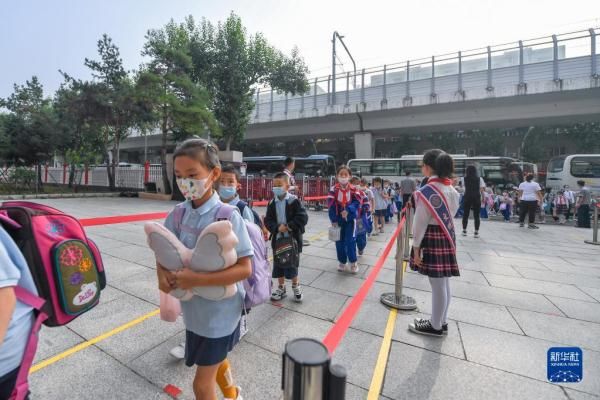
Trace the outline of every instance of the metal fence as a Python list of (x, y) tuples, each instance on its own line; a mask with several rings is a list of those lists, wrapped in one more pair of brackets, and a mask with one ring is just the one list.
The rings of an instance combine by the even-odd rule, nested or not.
[(600, 77), (598, 67), (600, 60), (600, 28), (586, 30), (463, 51), (360, 70), (356, 73), (350, 72), (314, 78), (307, 93), (293, 96), (266, 88), (259, 88), (256, 93), (253, 124), (280, 120), (304, 118), (361, 111), (371, 111), (431, 104), (457, 102), (469, 100), (566, 90), (600, 87)]

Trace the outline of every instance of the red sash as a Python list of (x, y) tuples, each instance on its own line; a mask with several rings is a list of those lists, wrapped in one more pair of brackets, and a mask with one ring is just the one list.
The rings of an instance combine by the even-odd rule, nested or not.
[(428, 208), (447, 238), (453, 249), (456, 248), (456, 241), (455, 230), (453, 221), (453, 217), (450, 212), (447, 201), (444, 195), (440, 190), (430, 183), (439, 182), (446, 184), (446, 182), (438, 178), (435, 178), (428, 181), (428, 183), (416, 192), (417, 198), (423, 202)]

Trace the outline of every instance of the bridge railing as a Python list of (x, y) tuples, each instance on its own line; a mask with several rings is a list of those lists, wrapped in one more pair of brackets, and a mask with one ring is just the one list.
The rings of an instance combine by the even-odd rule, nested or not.
[(368, 111), (496, 97), (595, 87), (600, 86), (599, 64), (600, 60), (600, 28), (585, 30), (462, 51), (359, 70), (356, 74), (352, 72), (343, 72), (336, 75), (311, 78), (309, 92), (293, 96), (264, 88), (257, 89), (255, 95), (255, 107), (252, 123), (258, 123), (361, 111)]

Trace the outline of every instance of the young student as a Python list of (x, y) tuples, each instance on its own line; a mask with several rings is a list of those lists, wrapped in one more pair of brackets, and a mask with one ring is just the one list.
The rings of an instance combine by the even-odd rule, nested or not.
[(589, 187), (586, 186), (584, 180), (578, 180), (577, 183), (579, 190), (575, 207), (577, 215), (577, 227), (586, 228), (591, 228), (590, 215), (591, 193)]
[[(333, 226), (339, 226), (341, 229), (340, 240), (336, 241), (336, 250), (339, 263), (338, 268), (339, 272), (346, 272), (346, 263), (350, 262), (350, 272), (355, 275), (358, 271), (356, 248), (355, 221), (357, 217), (361, 200), (356, 188), (350, 184), (351, 172), (349, 167), (342, 165), (337, 170), (337, 182), (331, 189), (328, 196), (329, 200), (329, 218)], [(382, 217), (385, 210), (385, 204), (382, 213)]]
[(553, 203), (553, 216), (556, 221), (557, 219), (562, 226), (566, 221), (566, 216), (569, 210), (569, 203), (568, 199), (563, 190), (559, 190), (554, 198)]
[(361, 186), (359, 177), (352, 177), (350, 183), (356, 188), (357, 196), (361, 199), (356, 220), (356, 244), (359, 256), (363, 255), (364, 250), (367, 244), (367, 238), (369, 221), (368, 216), (370, 208), (370, 201), (364, 190)]
[[(188, 267), (174, 273), (157, 264), (157, 273), (159, 289), (166, 293), (176, 288), (187, 289), (200, 286), (222, 286), (236, 284), (238, 291), (236, 295), (216, 302), (195, 295), (191, 300), (180, 302), (186, 328), (185, 361), (187, 366), (196, 365), (196, 372), (192, 387), (197, 400), (216, 400), (216, 382), (220, 388), (225, 399), (241, 399), (240, 388), (235, 386), (232, 377), (227, 355), (239, 342), (240, 332), (240, 323), (245, 293), (241, 282), (250, 276), (252, 271), (251, 260), (253, 249), (244, 221), (238, 212), (234, 212), (230, 219), (235, 234), (239, 242), (236, 248), (238, 259), (234, 265), (220, 271), (209, 273), (194, 272)], [(174, 168), (179, 188), (187, 200), (183, 203), (184, 213), (179, 224), (175, 220), (175, 213), (171, 211), (165, 222), (165, 227), (173, 232), (187, 248), (193, 248), (196, 244), (198, 236), (206, 226), (215, 221), (218, 210), (224, 206), (213, 188), (220, 178), (221, 171), (217, 146), (203, 139), (187, 139), (174, 151)]]
[(403, 207), (403, 199), (399, 183), (397, 181), (394, 186), (394, 200), (393, 198), (396, 207), (397, 213), (397, 219), (399, 223), (401, 219), (401, 211)]
[[(308, 216), (300, 201), (293, 195), (288, 192), (289, 188), (289, 176), (284, 173), (279, 173), (274, 176), (273, 183), (273, 189), (274, 199), (269, 202), (265, 219), (265, 225), (271, 234), (272, 240), (272, 245), (274, 250), (278, 235), (291, 235), (296, 240), (298, 247), (298, 253), (302, 252), (303, 239), (302, 238), (308, 220)], [(272, 273), (272, 277), (278, 279), (278, 286), (272, 293), (270, 300), (279, 301), (287, 296), (286, 292), (285, 279), (292, 280), (292, 289), (295, 301), (300, 303), (303, 299), (303, 295), (298, 276), (298, 268), (281, 268), (274, 262)]]
[(218, 189), (219, 196), (221, 201), (232, 206), (238, 207), (243, 218), (249, 222), (256, 223), (253, 213), (247, 203), (241, 201), (237, 192), (240, 186), (240, 175), (236, 168), (232, 166), (227, 166), (222, 168), (221, 175), (219, 180)]
[(365, 194), (368, 199), (369, 206), (369, 210), (367, 214), (368, 224), (367, 229), (367, 233), (370, 238), (373, 231), (373, 218), (374, 202), (374, 198), (373, 193), (370, 187), (370, 183), (367, 182), (366, 178), (361, 178), (360, 182), (361, 188)]
[(500, 201), (499, 211), (502, 213), (505, 222), (510, 222), (511, 213), (513, 206), (513, 201), (508, 192), (503, 192), (503, 195)]
[(387, 206), (385, 216), (385, 223), (389, 223), (391, 219), (393, 219), (392, 207), (392, 203), (394, 198), (395, 193), (391, 186), (391, 182), (388, 180), (384, 180), (384, 188), (385, 192), (387, 195)]
[(0, 399), (9, 399), (14, 389), (21, 364), (34, 321), (33, 308), (17, 300), (14, 289), (17, 285), (37, 296), (37, 291), (27, 264), (21, 252), (4, 228), (0, 227)]
[(454, 171), (453, 159), (443, 151), (436, 149), (425, 152), (423, 157), (422, 172), (425, 177), (429, 177), (427, 184), (423, 185), (415, 194), (415, 213), (413, 223), (413, 242), (410, 260), (410, 268), (428, 276), (432, 290), (432, 311), (430, 320), (417, 319), (408, 327), (412, 332), (437, 337), (441, 337), (448, 329), (447, 321), (448, 309), (451, 297), (449, 277), (460, 275), (456, 257), (456, 237), (453, 216), (457, 211), (459, 204), (459, 196), (452, 184), (451, 178)]
[(375, 223), (373, 235), (377, 235), (378, 229), (380, 233), (384, 233), (384, 219), (387, 208), (387, 195), (382, 187), (382, 179), (379, 177), (375, 177), (373, 180), (373, 186), (372, 190), (374, 199), (375, 214), (374, 223)]

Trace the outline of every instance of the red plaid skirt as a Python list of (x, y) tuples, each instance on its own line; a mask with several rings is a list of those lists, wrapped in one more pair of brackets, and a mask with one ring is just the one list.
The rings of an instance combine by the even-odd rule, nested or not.
[(440, 226), (436, 225), (428, 225), (428, 226), (421, 244), (422, 254), (422, 265), (418, 266), (414, 264), (414, 252), (411, 248), (410, 263), (411, 269), (430, 277), (441, 277), (460, 276), (459, 270), (456, 257), (456, 251), (452, 248)]

